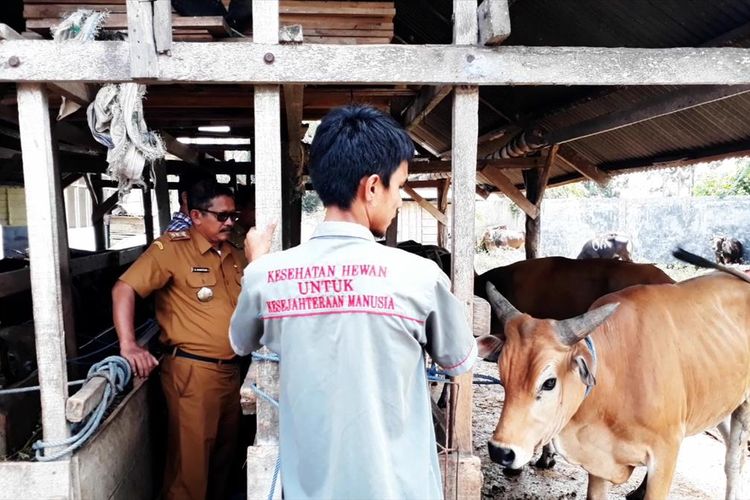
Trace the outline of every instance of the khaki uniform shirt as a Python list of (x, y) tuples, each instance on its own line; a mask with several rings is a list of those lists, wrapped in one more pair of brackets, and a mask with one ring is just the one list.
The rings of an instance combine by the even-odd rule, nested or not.
[(442, 499), (442, 490), (425, 368), (425, 351), (452, 376), (468, 371), (476, 359), (476, 346), (461, 303), (451, 294), (449, 278), (430, 260), (376, 243), (366, 226), (344, 222), (322, 222), (308, 242), (287, 251), (270, 254), (251, 263), (245, 270), (243, 290), (232, 320), (230, 334), (232, 346), (237, 354), (246, 354), (264, 345), (280, 355), (280, 441), (281, 475), (285, 499)]
[(242, 251), (225, 242), (218, 253), (205, 238), (193, 228), (186, 231), (168, 232), (154, 241), (144, 253), (120, 278), (134, 289), (142, 299), (155, 292), (156, 317), (162, 331), (161, 341), (169, 346), (176, 346), (190, 353), (221, 359), (228, 359), (234, 356), (227, 337), (230, 319), (236, 305), (241, 286), (242, 272), (247, 262)]

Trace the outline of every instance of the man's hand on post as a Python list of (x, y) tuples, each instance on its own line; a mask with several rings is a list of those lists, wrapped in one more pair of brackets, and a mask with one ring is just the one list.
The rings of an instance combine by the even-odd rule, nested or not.
[(158, 364), (158, 360), (145, 348), (140, 346), (136, 343), (127, 343), (125, 344), (121, 344), (120, 348), (121, 356), (128, 360), (136, 376), (140, 378), (146, 378)]
[(253, 261), (266, 254), (270, 251), (272, 243), (273, 235), (277, 225), (277, 222), (272, 222), (262, 231), (255, 227), (251, 228), (248, 232), (245, 239), (244, 250), (248, 263)]

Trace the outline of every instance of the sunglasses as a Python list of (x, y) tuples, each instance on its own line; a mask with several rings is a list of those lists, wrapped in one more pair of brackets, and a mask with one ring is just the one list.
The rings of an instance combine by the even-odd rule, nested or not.
[(234, 212), (218, 212), (207, 209), (198, 209), (202, 212), (207, 212), (213, 214), (217, 221), (223, 223), (230, 219), (235, 222), (239, 219), (240, 213), (236, 211)]

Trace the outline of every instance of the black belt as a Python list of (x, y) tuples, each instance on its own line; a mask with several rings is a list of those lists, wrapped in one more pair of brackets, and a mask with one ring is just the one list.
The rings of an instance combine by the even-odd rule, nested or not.
[(204, 362), (208, 362), (220, 365), (224, 365), (228, 364), (231, 365), (240, 363), (241, 358), (238, 356), (228, 359), (220, 359), (203, 356), (190, 353), (183, 350), (178, 347), (174, 347), (171, 353), (173, 356), (186, 358)]

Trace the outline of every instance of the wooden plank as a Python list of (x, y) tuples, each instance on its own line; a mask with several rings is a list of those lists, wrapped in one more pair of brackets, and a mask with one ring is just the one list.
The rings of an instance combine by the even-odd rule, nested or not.
[(436, 207), (426, 200), (413, 189), (409, 184), (405, 184), (402, 188), (404, 192), (408, 195), (418, 204), (434, 217), (436, 220), (442, 224), (447, 224), (447, 217)]
[(558, 152), (557, 157), (571, 167), (579, 172), (587, 178), (603, 186), (610, 180), (611, 176), (594, 165), (574, 151), (573, 149), (567, 146), (561, 146)]
[[(223, 17), (219, 16), (183, 16), (173, 15), (171, 20), (173, 29), (178, 30), (184, 29), (189, 30), (203, 29), (208, 30), (211, 34), (219, 36), (226, 36), (227, 32)], [(59, 23), (59, 19), (55, 18), (46, 18), (42, 19), (29, 19), (26, 24), (28, 30), (45, 34), (48, 32), (50, 27)], [(127, 14), (114, 13), (110, 15), (103, 23), (102, 28), (112, 30), (123, 30), (128, 27)], [(151, 30), (153, 39), (153, 24)], [(150, 2), (140, 2), (146, 3), (150, 6)], [(153, 11), (150, 16), (153, 17)]]
[(106, 378), (100, 377), (95, 377), (84, 384), (81, 389), (71, 396), (66, 403), (66, 417), (69, 422), (77, 423), (80, 422), (88, 416), (92, 410), (98, 406), (102, 399), (104, 391), (108, 384)]
[(386, 231), (385, 240), (387, 246), (392, 247), (396, 247), (398, 242), (398, 223), (399, 219), (398, 215), (394, 217)]
[(171, 51), (172, 39), (172, 16), (171, 11), (172, 9), (170, 0), (154, 0), (153, 7), (153, 21), (155, 45), (157, 53), (168, 53)]
[(50, 462), (16, 462), (10, 461), (0, 462), (0, 499), (7, 500), (28, 499), (32, 498), (39, 499), (58, 499), (70, 498), (70, 493), (73, 487), (72, 483), (71, 464), (70, 459)]
[(106, 3), (101, 3), (87, 2), (73, 5), (61, 2), (39, 4), (24, 2), (23, 15), (25, 19), (54, 18), (60, 18), (66, 14), (71, 13), (78, 9), (93, 10), (101, 11), (106, 10), (112, 13), (126, 13), (126, 9), (125, 2), (118, 3), (111, 0)]
[(320, 15), (343, 16), (351, 17), (360, 15), (368, 17), (374, 16), (395, 17), (396, 10), (392, 2), (355, 2), (313, 1), (303, 0), (305, 1), (284, 0), (279, 3), (279, 15), (282, 16), (287, 14), (308, 15), (306, 14)]
[[(91, 194), (95, 206), (103, 201), (103, 189), (102, 174), (89, 174), (84, 177), (90, 189)], [(99, 251), (106, 249), (106, 242), (104, 222), (103, 217), (99, 221), (93, 222), (95, 241), (95, 249)]]
[(480, 182), (493, 185), (499, 189), (528, 215), (533, 218), (537, 217), (539, 213), (539, 209), (534, 204), (530, 203), (523, 194), (513, 183), (508, 177), (499, 170), (488, 168), (476, 173)]
[[(43, 432), (45, 441), (64, 439), (70, 434), (65, 417), (65, 402), (67, 394), (66, 335), (73, 332), (69, 264), (65, 215), (62, 205), (62, 195), (50, 126), (49, 107), (46, 91), (41, 84), (18, 84), (17, 90), (20, 134), (22, 151), (26, 206), (35, 208), (27, 211), (31, 266), (30, 273), (35, 331), (37, 361), (39, 374)], [(75, 348), (75, 337), (71, 335), (73, 344)]]
[[(160, 61), (159, 84), (201, 82), (262, 84), (394, 84), (549, 85), (745, 85), (750, 84), (750, 48), (682, 48), (660, 49), (563, 47), (526, 47), (504, 46), (496, 48), (459, 46), (401, 45), (378, 46), (296, 45), (269, 46), (261, 43), (243, 44), (214, 42), (202, 44), (173, 43), (172, 57)], [(133, 81), (129, 71), (127, 42), (102, 41), (86, 44), (64, 44), (43, 40), (19, 40), (0, 43), (0, 61), (16, 56), (21, 64), (0, 66), (0, 81), (14, 82), (47, 81), (76, 81), (102, 83), (114, 81)], [(384, 72), (381, 68), (393, 66), (393, 60), (408, 61), (409, 71)], [(263, 57), (270, 49), (276, 57), (273, 64), (264, 63)]]
[(407, 131), (411, 131), (423, 121), (426, 117), (452, 90), (452, 86), (424, 86), (415, 98), (404, 111), (403, 116), (404, 125)]
[(134, 379), (133, 388), (120, 403), (118, 407), (106, 418), (89, 442), (76, 453), (73, 463), (78, 467), (73, 476), (76, 478), (74, 498), (119, 500), (144, 498), (153, 498), (152, 463), (149, 404), (148, 403), (148, 382)]
[(510, 20), (508, 0), (483, 0), (477, 9), (479, 36), (479, 45), (494, 46), (501, 45), (511, 33), (511, 24)]
[(131, 77), (135, 79), (144, 78), (157, 78), (159, 70), (154, 37), (153, 14), (153, 4), (149, 2), (142, 2), (138, 0), (127, 0), (127, 26), (128, 34), (130, 70)]
[(144, 211), (144, 230), (147, 244), (152, 244), (154, 238), (153, 214), (152, 191), (151, 187), (147, 185), (142, 191), (142, 199)]

